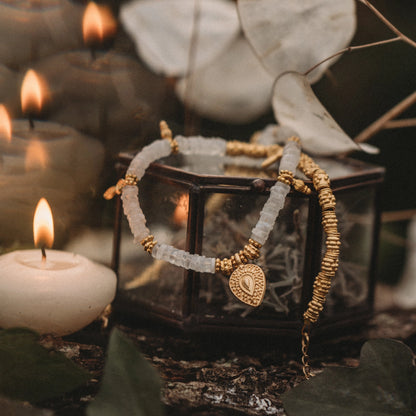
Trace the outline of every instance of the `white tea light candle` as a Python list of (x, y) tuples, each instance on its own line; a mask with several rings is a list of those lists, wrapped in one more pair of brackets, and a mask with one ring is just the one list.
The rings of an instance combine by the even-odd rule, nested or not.
[[(112, 270), (104, 266), (93, 262), (82, 256), (67, 252), (51, 250), (43, 250), (47, 257), (43, 256), (41, 250), (26, 250), (13, 252), (0, 256), (0, 268), (2, 272), (0, 276), (0, 327), (6, 328), (15, 327), (25, 327), (30, 328), (42, 334), (65, 335), (78, 331), (100, 316), (104, 309), (114, 298), (116, 290), (116, 275)], [(46, 246), (51, 245), (48, 235), (37, 236), (39, 244)], [(50, 221), (43, 221), (40, 225), (42, 232), (47, 234), (52, 230), (46, 230), (45, 224)], [(45, 214), (38, 216), (44, 219)]]

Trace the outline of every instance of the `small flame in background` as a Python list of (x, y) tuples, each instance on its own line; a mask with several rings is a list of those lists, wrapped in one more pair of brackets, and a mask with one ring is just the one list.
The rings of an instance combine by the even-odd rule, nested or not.
[(41, 141), (35, 140), (31, 140), (28, 146), (26, 151), (25, 162), (25, 170), (30, 171), (42, 169), (46, 168), (48, 164), (48, 155), (44, 145)]
[(40, 76), (33, 70), (29, 69), (26, 73), (22, 83), (21, 92), (21, 104), (23, 113), (28, 114), (38, 114), (41, 112), (45, 99), (47, 95), (47, 88), (46, 84)]
[(38, 203), (35, 211), (33, 223), (33, 228), (34, 242), (36, 247), (42, 247), (51, 248), (53, 244), (54, 240), (54, 228), (52, 212), (50, 206), (45, 198), (41, 198)]
[(113, 35), (116, 31), (117, 27), (117, 23), (111, 11), (108, 7), (91, 2), (87, 6), (84, 13), (82, 26), (83, 30), (83, 37), (85, 44), (101, 43), (105, 39)]
[(10, 117), (5, 106), (4, 105), (0, 105), (0, 141), (5, 140), (3, 141), (10, 142), (11, 142), (12, 132), (11, 122)]
[(173, 221), (176, 225), (180, 226), (184, 226), (187, 224), (189, 207), (189, 198), (188, 194), (182, 194), (179, 198), (175, 209), (173, 215)]

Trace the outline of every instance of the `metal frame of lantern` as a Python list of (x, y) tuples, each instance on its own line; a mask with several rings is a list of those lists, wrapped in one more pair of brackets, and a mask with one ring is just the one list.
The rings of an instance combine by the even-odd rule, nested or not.
[[(185, 269), (182, 296), (181, 316), (171, 314), (157, 304), (157, 300), (150, 303), (131, 301), (119, 288), (115, 303), (115, 313), (123, 319), (134, 322), (143, 318), (155, 320), (191, 333), (199, 333), (217, 331), (231, 331), (243, 333), (261, 333), (285, 335), (298, 337), (302, 322), (302, 315), (312, 295), (313, 283), (320, 267), (323, 242), (320, 209), (316, 196), (307, 197), (298, 193), (290, 192), (289, 198), (308, 198), (308, 219), (303, 272), (303, 282), (301, 300), (296, 319), (289, 320), (245, 318), (219, 315), (207, 318), (199, 314), (200, 273)], [(181, 187), (189, 193), (189, 209), (186, 234), (186, 251), (201, 254), (203, 241), (204, 207), (206, 196), (214, 193), (267, 195), (276, 180), (244, 177), (205, 175), (192, 173), (160, 163), (152, 163), (145, 173), (154, 180), (158, 180)], [(331, 187), (335, 195), (353, 190), (365, 189), (369, 187), (374, 188), (374, 220), (371, 233), (371, 249), (368, 279), (368, 291), (364, 305), (330, 315), (324, 313), (317, 325), (316, 332), (324, 332), (362, 323), (371, 316), (373, 309), (374, 291), (377, 256), (378, 237), (380, 225), (380, 190), (384, 177), (384, 168), (349, 159), (343, 159), (341, 163), (356, 167), (360, 171), (331, 181)], [(122, 213), (121, 198), (116, 199), (112, 267), (118, 275), (120, 257), (120, 244), (122, 225)], [(126, 153), (120, 153), (116, 167), (120, 177), (124, 175), (134, 155)]]

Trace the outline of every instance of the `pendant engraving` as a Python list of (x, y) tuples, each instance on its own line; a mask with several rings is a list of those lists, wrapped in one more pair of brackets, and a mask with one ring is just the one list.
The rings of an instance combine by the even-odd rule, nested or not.
[(252, 264), (246, 264), (238, 267), (231, 275), (229, 281), (229, 286), (233, 294), (241, 301), (251, 306), (256, 307), (260, 305), (264, 297), (266, 286), (266, 281), (265, 276), (262, 270), (259, 266)]

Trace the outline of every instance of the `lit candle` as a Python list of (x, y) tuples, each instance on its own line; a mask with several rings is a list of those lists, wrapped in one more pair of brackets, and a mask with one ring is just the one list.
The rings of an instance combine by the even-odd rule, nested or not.
[(35, 212), (34, 225), (35, 245), (40, 245), (42, 250), (28, 250), (11, 252), (0, 257), (0, 327), (6, 328), (15, 327), (25, 327), (30, 328), (42, 334), (65, 335), (78, 331), (99, 317), (107, 305), (113, 301), (116, 289), (116, 275), (111, 269), (93, 262), (82, 256), (68, 252), (44, 249), (53, 245), (53, 223), (52, 214), (48, 204), (45, 199), (41, 199)]
[(0, 231), (0, 237), (3, 242), (9, 242), (13, 239), (22, 242), (30, 242), (30, 233), (22, 224), (30, 219), (29, 215), (30, 209), (42, 195), (46, 197), (53, 203), (59, 218), (59, 235), (63, 236), (67, 230), (79, 221), (88, 204), (88, 199), (83, 196), (97, 186), (104, 159), (103, 145), (97, 140), (86, 136), (67, 126), (51, 122), (33, 121), (42, 108), (47, 88), (33, 71), (28, 73), (22, 86), (22, 111), (32, 119), (31, 125), (27, 120), (17, 120), (11, 121), (4, 107), (0, 106), (0, 182), (2, 189), (0, 196), (0, 217), (9, 219), (3, 222)]
[(165, 79), (155, 75), (140, 64), (136, 58), (113, 51), (102, 51), (102, 45), (112, 38), (116, 29), (115, 21), (108, 9), (99, 7), (94, 3), (90, 3), (85, 10), (83, 21), (83, 29), (84, 43), (90, 50), (66, 52), (37, 62), (33, 67), (46, 78), (54, 95), (54, 104), (49, 113), (49, 118), (77, 129), (106, 141), (106, 146), (110, 153), (116, 153), (124, 147), (132, 144), (132, 139), (137, 138), (138, 133), (155, 124), (159, 117), (156, 110), (160, 108), (160, 97), (164, 95), (166, 88)]
[(82, 7), (68, 0), (21, 0), (17, 1), (7, 0), (0, 0), (0, 37), (3, 41), (0, 46), (0, 63), (13, 67), (16, 67), (31, 60), (75, 47), (81, 43), (80, 37), (76, 35), (82, 11)]

